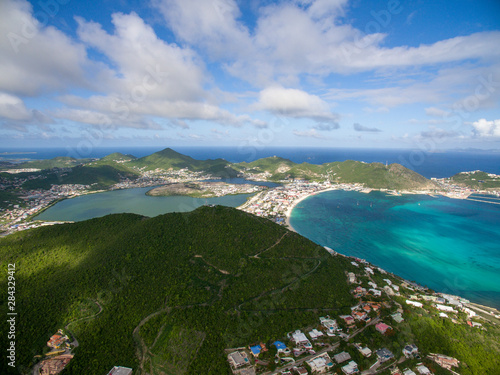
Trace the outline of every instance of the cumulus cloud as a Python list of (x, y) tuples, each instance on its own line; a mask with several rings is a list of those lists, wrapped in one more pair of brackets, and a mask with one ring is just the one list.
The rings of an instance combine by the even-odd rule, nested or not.
[(98, 64), (93, 63), (88, 59), (85, 47), (81, 44), (77, 43), (60, 31), (51, 26), (45, 27), (32, 15), (32, 6), (26, 1), (8, 1), (0, 1), (0, 52), (2, 57), (0, 61), (0, 89), (15, 95), (33, 96), (44, 92), (59, 91), (64, 91), (70, 86), (89, 88), (92, 84), (88, 73), (91, 72), (97, 82), (107, 73), (103, 69), (100, 75), (95, 69)]
[(4, 93), (0, 92), (0, 118), (5, 118), (11, 120), (28, 120), (32, 118), (32, 114), (26, 107), (23, 101), (18, 97)]
[(479, 137), (489, 138), (492, 137), (500, 137), (500, 119), (492, 120), (487, 120), (483, 118), (472, 123), (474, 130), (475, 135)]
[(354, 123), (353, 126), (354, 130), (358, 132), (381, 132), (381, 130), (377, 128), (373, 127), (367, 127), (362, 125), (358, 123)]
[(190, 43), (196, 45), (210, 55), (225, 59), (227, 71), (256, 85), (265, 86), (274, 81), (304, 74), (324, 76), (334, 73), (349, 73), (391, 68), (400, 68), (431, 65), (473, 59), (491, 60), (500, 56), (500, 51), (497, 47), (500, 35), (498, 31), (484, 32), (442, 40), (431, 44), (423, 44), (415, 47), (399, 46), (389, 48), (382, 45), (387, 35), (382, 33), (358, 29), (340, 19), (348, 1), (304, 0), (274, 4), (260, 8), (255, 29), (250, 31), (239, 18), (240, 12), (236, 0), (219, 0), (208, 2), (201, 0), (155, 0), (154, 3), (177, 36)]
[(257, 110), (265, 110), (279, 116), (283, 116), (293, 118), (306, 118), (314, 120), (321, 123), (326, 123), (332, 125), (336, 125), (339, 118), (338, 114), (332, 113), (329, 109), (329, 105), (319, 97), (297, 89), (290, 89), (274, 86), (265, 89), (260, 92), (258, 103), (252, 107)]

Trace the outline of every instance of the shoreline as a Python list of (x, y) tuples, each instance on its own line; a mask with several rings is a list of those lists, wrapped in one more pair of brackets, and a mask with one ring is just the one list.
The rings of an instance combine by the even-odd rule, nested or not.
[(304, 200), (310, 197), (318, 194), (321, 193), (329, 191), (341, 190), (342, 189), (334, 188), (328, 188), (323, 190), (317, 191), (311, 194), (307, 194), (293, 201), (289, 207), (288, 208), (285, 215), (285, 223), (288, 229), (296, 233), (299, 233), (293, 227), (290, 223), (291, 214), (294, 208), (300, 203)]

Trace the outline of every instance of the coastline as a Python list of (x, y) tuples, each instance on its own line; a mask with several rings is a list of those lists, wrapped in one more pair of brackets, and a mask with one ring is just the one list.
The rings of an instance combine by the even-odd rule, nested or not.
[(298, 233), (293, 227), (290, 223), (291, 214), (294, 208), (301, 202), (306, 199), (310, 197), (324, 192), (331, 191), (340, 190), (337, 188), (328, 188), (326, 189), (317, 191), (311, 194), (307, 194), (293, 201), (288, 208), (285, 214), (285, 223), (288, 229), (294, 232)]

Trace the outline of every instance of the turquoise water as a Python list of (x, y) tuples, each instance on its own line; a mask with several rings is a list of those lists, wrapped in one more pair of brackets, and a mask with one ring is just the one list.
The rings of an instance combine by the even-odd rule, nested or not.
[(244, 203), (251, 194), (232, 195), (221, 197), (204, 199), (179, 196), (163, 197), (155, 197), (144, 195), (153, 187), (146, 187), (111, 191), (81, 196), (59, 202), (33, 219), (37, 220), (58, 221), (80, 221), (115, 213), (134, 213), (146, 216), (151, 217), (170, 212), (184, 212), (191, 211), (205, 204), (213, 204), (236, 207)]
[(500, 308), (500, 205), (422, 195), (389, 196), (381, 192), (362, 193), (347, 191), (330, 191), (310, 197), (303, 201), (293, 210), (290, 223), (299, 233), (321, 245), (330, 247), (343, 254), (361, 258), (409, 280), (415, 281), (436, 291), (460, 295), (475, 302)]

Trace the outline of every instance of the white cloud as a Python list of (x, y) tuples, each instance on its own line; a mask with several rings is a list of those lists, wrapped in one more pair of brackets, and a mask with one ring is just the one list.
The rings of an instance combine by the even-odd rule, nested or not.
[[(27, 2), (22, 0), (18, 1), (5, 0), (0, 2), (0, 53), (1, 57), (0, 62), (0, 89), (11, 94), (33, 96), (43, 92), (64, 91), (70, 86), (90, 87), (91, 83), (86, 76), (86, 69), (92, 70), (96, 65), (88, 60), (84, 46), (73, 41), (63, 33), (53, 27), (43, 27), (32, 15), (32, 6)], [(95, 77), (96, 81), (100, 79), (99, 75)]]
[(318, 122), (332, 123), (336, 124), (339, 117), (337, 114), (331, 112), (327, 103), (317, 96), (309, 94), (304, 91), (296, 89), (287, 89), (282, 87), (274, 86), (265, 89), (260, 92), (258, 103), (252, 107), (257, 110), (266, 110), (276, 115), (294, 118), (307, 118), (312, 119)]
[(405, 45), (389, 48), (382, 45), (386, 35), (381, 33), (366, 34), (339, 18), (347, 1), (307, 0), (275, 4), (260, 8), (255, 28), (251, 33), (239, 18), (240, 12), (235, 0), (219, 0), (212, 2), (201, 0), (155, 0), (154, 4), (159, 8), (167, 23), (180, 38), (197, 46), (209, 54), (225, 60), (227, 69), (232, 74), (257, 86), (268, 86), (273, 82), (291, 82), (301, 74), (307, 74), (324, 77), (333, 73), (347, 73), (431, 65), (475, 59), (488, 63), (500, 56), (500, 51), (497, 47), (500, 36), (498, 31), (484, 32), (442, 40), (432, 44), (410, 47)]
[(476, 121), (472, 123), (473, 129), (474, 127), (474, 132), (476, 136), (488, 138), (489, 137), (500, 137), (500, 119), (493, 120), (489, 121), (483, 118)]
[(32, 114), (26, 107), (23, 101), (19, 98), (15, 96), (0, 92), (0, 118), (5, 118), (11, 120), (28, 120), (32, 118)]
[(174, 44), (169, 44), (158, 38), (153, 29), (149, 26), (135, 13), (127, 15), (118, 13), (112, 15), (112, 22), (115, 28), (113, 34), (109, 34), (102, 29), (101, 25), (78, 18), (78, 34), (81, 40), (91, 47), (96, 48), (110, 59), (116, 66), (116, 70), (114, 80), (108, 83), (108, 89), (140, 100), (149, 99), (181, 100), (197, 100), (205, 95), (203, 85), (205, 78), (203, 63), (197, 59), (196, 54), (188, 48), (181, 48)]

